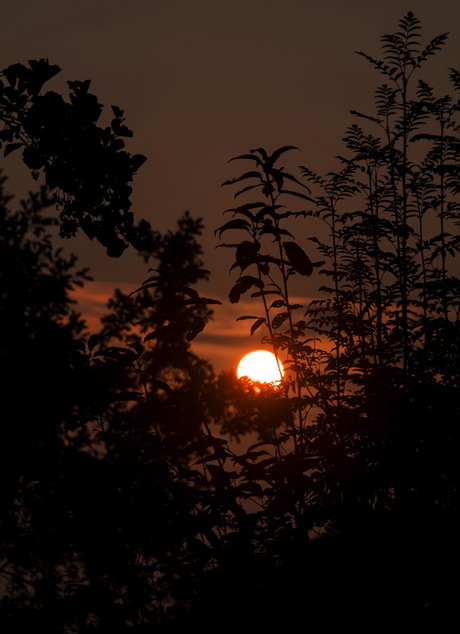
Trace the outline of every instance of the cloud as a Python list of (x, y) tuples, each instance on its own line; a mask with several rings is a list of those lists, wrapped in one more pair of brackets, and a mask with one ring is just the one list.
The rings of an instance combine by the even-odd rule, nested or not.
[(85, 320), (89, 331), (94, 332), (99, 330), (101, 326), (100, 318), (108, 312), (107, 305), (108, 300), (113, 296), (116, 288), (126, 293), (133, 292), (134, 286), (130, 283), (123, 283), (115, 284), (111, 282), (92, 281), (94, 282), (87, 282), (83, 288), (77, 287), (72, 293), (72, 297), (77, 303), (77, 307)]
[[(253, 320), (237, 321), (239, 316), (250, 315), (257, 317), (263, 315), (263, 307), (256, 301), (242, 299), (238, 304), (231, 304), (227, 298), (217, 297), (223, 304), (213, 306), (214, 317), (192, 343), (192, 350), (201, 357), (210, 361), (217, 372), (234, 369), (243, 355), (252, 350), (259, 349), (270, 349), (269, 345), (261, 343), (262, 337), (268, 334), (267, 329), (261, 326), (251, 337), (250, 330)], [(102, 281), (89, 282), (82, 288), (76, 288), (72, 295), (87, 324), (89, 332), (98, 332), (101, 326), (100, 318), (108, 312), (107, 303), (114, 293), (116, 288), (127, 294), (133, 291), (137, 287), (130, 283), (117, 283)], [(291, 302), (305, 304), (305, 298), (294, 297)]]

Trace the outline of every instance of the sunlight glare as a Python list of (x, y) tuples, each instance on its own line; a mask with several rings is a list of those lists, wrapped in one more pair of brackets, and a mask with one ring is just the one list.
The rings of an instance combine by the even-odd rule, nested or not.
[(279, 383), (284, 373), (282, 365), (278, 366), (276, 358), (274, 354), (266, 350), (256, 350), (247, 354), (241, 359), (237, 368), (237, 378), (248, 377), (250, 380), (262, 383)]

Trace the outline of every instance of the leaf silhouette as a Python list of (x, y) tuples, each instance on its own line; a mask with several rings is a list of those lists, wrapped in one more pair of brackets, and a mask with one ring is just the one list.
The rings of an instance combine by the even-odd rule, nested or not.
[(299, 148), (295, 146), (290, 145), (286, 145), (279, 148), (273, 152), (271, 156), (267, 159), (272, 165), (276, 162), (281, 155), (286, 152), (292, 150), (299, 150)]
[(246, 230), (250, 227), (249, 222), (241, 218), (237, 218), (230, 221), (215, 231), (215, 234), (218, 234), (219, 239), (224, 231), (234, 229), (241, 229)]
[(310, 259), (300, 246), (293, 242), (285, 242), (283, 245), (286, 255), (291, 265), (295, 271), (304, 276), (310, 276), (313, 271), (313, 266)]
[(258, 318), (252, 325), (250, 331), (251, 337), (257, 329), (264, 324), (266, 324), (266, 319), (264, 318)]
[(235, 264), (240, 267), (242, 271), (249, 266), (257, 262), (257, 258), (260, 247), (260, 243), (258, 242), (242, 241), (238, 246), (236, 251), (235, 260), (236, 260)]
[(257, 278), (250, 276), (241, 276), (237, 282), (231, 290), (229, 294), (229, 298), (231, 303), (238, 303), (241, 295), (254, 286), (261, 288), (263, 288), (263, 282)]

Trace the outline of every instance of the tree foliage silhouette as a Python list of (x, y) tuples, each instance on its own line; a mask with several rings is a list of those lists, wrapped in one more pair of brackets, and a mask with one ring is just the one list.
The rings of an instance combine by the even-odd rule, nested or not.
[[(416, 74), (446, 40), (445, 34), (421, 45), (419, 21), (408, 12), (394, 34), (382, 38), (382, 60), (361, 53), (386, 79), (375, 93), (375, 114), (353, 113), (359, 120), (346, 131), (340, 170), (321, 176), (306, 166), (291, 174), (280, 163), (296, 147), (284, 146), (270, 153), (261, 147), (235, 158), (251, 167), (225, 185), (237, 185), (239, 205), (217, 232), (235, 252), (236, 279), (228, 297), (235, 304), (248, 292), (258, 308), (243, 317), (285, 365), (285, 377), (281, 388), (240, 382), (226, 372), (217, 378), (209, 364), (192, 353), (191, 341), (205, 328), (215, 300), (200, 296), (194, 285), (208, 277), (199, 243), (201, 223), (185, 213), (174, 230), (162, 235), (143, 223), (136, 225), (129, 209), (130, 181), (140, 162), (123, 150), (119, 137), (127, 134), (118, 108), (110, 129), (96, 126), (101, 107), (84, 82), (70, 84), (70, 103), (40, 87), (58, 70), (42, 60), (4, 70), (0, 107), (5, 154), (22, 147), (24, 162), (36, 172), (42, 170), (49, 185), (12, 215), (5, 195), (1, 198), (3, 269), (2, 337), (1, 356), (7, 390), (4, 457), (11, 456), (14, 465), (5, 469), (1, 522), (3, 603), (0, 613), (8, 632), (40, 626), (52, 632), (173, 632), (186, 628), (289, 627), (302, 622), (323, 627), (398, 618), (437, 619), (456, 610), (458, 526), (459, 304), (459, 282), (452, 265), (458, 249), (459, 98), (438, 95)], [(117, 256), (131, 241), (153, 265), (145, 282), (129, 296), (116, 291), (100, 332), (89, 335), (71, 305), (69, 290), (88, 274), (75, 272), (75, 262), (54, 251), (42, 207), (48, 208), (52, 195), (60, 208), (61, 235), (71, 235), (80, 227)], [(87, 183), (82, 158), (95, 147), (100, 165)], [(324, 279), (313, 300), (298, 299), (304, 280)], [(250, 431), (258, 435), (237, 450), (229, 440)], [(460, 89), (459, 72), (450, 70), (454, 92)], [(320, 224), (326, 229), (306, 241), (311, 227)]]
[(129, 183), (146, 158), (142, 154), (132, 155), (125, 150), (124, 138), (133, 136), (124, 123), (123, 110), (112, 105), (113, 117), (110, 126), (100, 128), (97, 124), (103, 109), (95, 96), (89, 93), (90, 81), (69, 81), (69, 101), (52, 90), (42, 93), (42, 87), (61, 71), (58, 66), (49, 64), (48, 60), (29, 60), (28, 65), (15, 64), (3, 70), (0, 85), (0, 119), (3, 125), (0, 131), (0, 141), (4, 147), (4, 156), (21, 149), (23, 160), (36, 179), (42, 173), (52, 191), (59, 210), (60, 232), (63, 237), (73, 236), (81, 228), (90, 239), (95, 238), (105, 246), (109, 256), (118, 257), (132, 243), (139, 251), (150, 246), (149, 224), (142, 220), (136, 226), (131, 208), (130, 196), (132, 189)]
[[(355, 571), (349, 574), (362, 601), (372, 609), (400, 610), (412, 614), (441, 610), (454, 585), (454, 569), (447, 566), (441, 575), (427, 526), (442, 525), (449, 536), (441, 556), (448, 560), (455, 547), (452, 539), (458, 502), (453, 447), (458, 439), (458, 373), (459, 281), (453, 272), (453, 258), (458, 251), (459, 100), (448, 96), (439, 98), (422, 79), (413, 87), (419, 67), (445, 43), (445, 33), (424, 45), (420, 43), (420, 23), (411, 12), (401, 20), (396, 33), (382, 37), (383, 59), (362, 55), (384, 74), (387, 82), (376, 90), (376, 115), (352, 111), (371, 131), (354, 123), (343, 138), (348, 155), (341, 157), (342, 170), (322, 176), (303, 166), (298, 176), (287, 172), (279, 163), (284, 154), (296, 149), (287, 145), (270, 154), (263, 147), (235, 158), (256, 167), (224, 184), (244, 184), (235, 197), (247, 196), (248, 202), (228, 211), (234, 216), (217, 233), (244, 232), (244, 240), (221, 245), (236, 249), (234, 267), (241, 272), (229, 296), (236, 303), (245, 292), (261, 300), (262, 314), (241, 317), (254, 320), (251, 333), (265, 327), (264, 340), (284, 362), (286, 371), (282, 399), (290, 402), (291, 416), (283, 424), (283, 433), (259, 446), (272, 454), (263, 458), (259, 478), (282, 468), (282, 486), (272, 484), (263, 505), (268, 510), (276, 499), (287, 534), (303, 533), (306, 567), (310, 564), (312, 532), (322, 533), (318, 544), (326, 544)], [(327, 281), (307, 306), (293, 301), (296, 278), (311, 275), (316, 265)], [(310, 219), (323, 222), (329, 239), (310, 238), (310, 248), (300, 241)], [(410, 592), (394, 579), (389, 568), (399, 569), (408, 561)], [(299, 553), (294, 556), (278, 555), (289, 570)], [(458, 91), (458, 71), (449, 71), (454, 91)], [(353, 599), (342, 587), (342, 598)]]
[[(1, 614), (5, 628), (45, 627), (50, 631), (87, 631), (96, 627), (120, 632), (147, 622), (157, 623), (181, 585), (193, 584), (194, 569), (201, 564), (197, 553), (185, 547), (200, 528), (198, 474), (189, 468), (190, 456), (202, 457), (216, 440), (202, 430), (221, 409), (211, 367), (190, 352), (190, 341), (197, 332), (197, 319), (208, 320), (210, 299), (202, 298), (190, 286), (204, 275), (196, 235), (200, 233), (200, 223), (187, 215), (179, 221), (178, 231), (159, 238), (156, 259), (161, 276), (149, 279), (131, 299), (116, 293), (101, 333), (88, 336), (80, 316), (73, 312), (69, 291), (87, 275), (74, 271), (75, 259), (65, 260), (54, 248), (46, 227), (54, 222), (43, 215), (42, 206), (50, 206), (50, 196), (45, 188), (17, 213), (7, 211), (7, 197), (2, 197), (2, 354), (3, 382), (9, 397), (3, 409), (5, 420), (2, 468), (2, 584), (3, 602)], [(197, 561), (190, 570), (190, 580), (183, 579), (189, 557)], [(177, 325), (172, 334), (163, 324), (169, 320)], [(141, 318), (137, 331), (131, 325)]]

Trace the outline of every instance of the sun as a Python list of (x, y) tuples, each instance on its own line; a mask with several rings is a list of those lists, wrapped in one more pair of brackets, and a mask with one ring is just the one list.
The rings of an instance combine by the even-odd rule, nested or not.
[(274, 354), (266, 350), (255, 350), (245, 355), (238, 364), (237, 373), (238, 378), (246, 377), (253, 381), (264, 383), (279, 383), (284, 373), (281, 363), (278, 364), (277, 360)]

